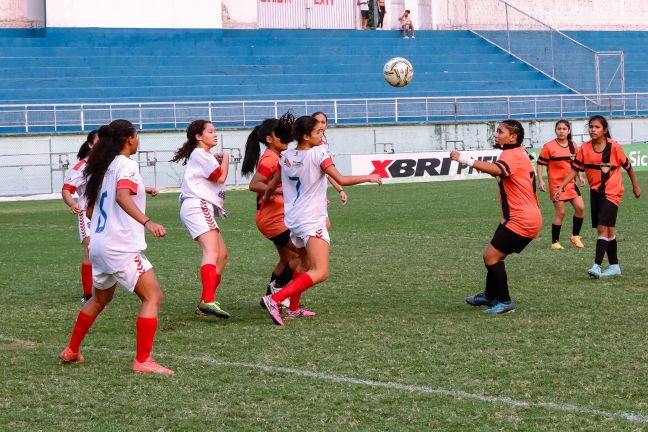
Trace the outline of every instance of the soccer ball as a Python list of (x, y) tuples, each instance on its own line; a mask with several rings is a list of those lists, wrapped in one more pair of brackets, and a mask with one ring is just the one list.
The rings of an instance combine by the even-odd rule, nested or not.
[(394, 87), (403, 87), (411, 82), (414, 73), (412, 65), (407, 59), (400, 57), (396, 57), (389, 60), (385, 63), (383, 73), (385, 81), (390, 85)]

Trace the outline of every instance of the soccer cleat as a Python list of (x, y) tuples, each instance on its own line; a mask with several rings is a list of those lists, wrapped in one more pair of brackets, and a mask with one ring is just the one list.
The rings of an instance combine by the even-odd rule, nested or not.
[(573, 235), (575, 236), (571, 236), (570, 241), (574, 246), (580, 249), (580, 248), (584, 248), (584, 244), (582, 242), (582, 237), (579, 235)]
[(79, 353), (75, 353), (68, 347), (66, 347), (59, 355), (59, 357), (64, 363), (79, 362), (79, 363), (84, 361), (84, 357)]
[(197, 307), (196, 311), (196, 315), (202, 316), (209, 315), (213, 315), (219, 318), (226, 319), (230, 319), (230, 314), (222, 309), (219, 302), (216, 301), (207, 303), (201, 300)]
[[(270, 295), (274, 294), (278, 292), (285, 287), (281, 286), (280, 286), (276, 284), (273, 284), (271, 288), (271, 293)], [(288, 298), (286, 298), (279, 304), (283, 307), (289, 307), (290, 303), (290, 299)]]
[(267, 312), (268, 312), (272, 319), (277, 325), (282, 326), (284, 325), (283, 321), (280, 314), (280, 305), (273, 300), (270, 295), (265, 295), (267, 296), (262, 297), (262, 301), (263, 301)]
[(483, 292), (465, 298), (466, 303), (472, 306), (494, 306), (497, 302), (497, 300), (488, 300)]
[(80, 302), (82, 306), (86, 304), (92, 297), (92, 294), (86, 294), (88, 295), (84, 295), (80, 300)]
[(141, 373), (151, 373), (162, 374), (168, 376), (174, 375), (175, 372), (158, 364), (153, 358), (149, 357), (146, 361), (142, 362), (138, 362), (137, 359), (134, 360), (132, 368), (134, 372)]
[(285, 314), (285, 318), (286, 320), (305, 317), (312, 317), (316, 316), (316, 313), (299, 307), (299, 309), (295, 311), (289, 310), (287, 310)]
[(556, 241), (551, 244), (551, 249), (558, 250), (564, 249), (560, 243)]
[(620, 276), (621, 274), (620, 266), (617, 264), (613, 264), (615, 265), (610, 265), (607, 269), (601, 272), (600, 276), (603, 277), (616, 276)]
[(487, 314), (498, 315), (514, 312), (516, 308), (515, 304), (511, 303), (505, 303), (497, 302), (495, 305), (483, 311), (483, 313)]
[(601, 269), (599, 265), (595, 263), (587, 272), (590, 276), (597, 279), (601, 277), (602, 274)]

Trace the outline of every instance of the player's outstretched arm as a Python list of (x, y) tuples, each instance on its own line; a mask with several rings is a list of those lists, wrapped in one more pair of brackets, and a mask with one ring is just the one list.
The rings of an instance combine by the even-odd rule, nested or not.
[(116, 200), (118, 204), (127, 214), (140, 223), (152, 233), (156, 238), (164, 237), (166, 234), (165, 228), (161, 225), (155, 223), (143, 213), (139, 209), (131, 197), (129, 189), (118, 189), (116, 193)]
[(553, 193), (553, 198), (552, 196), (553, 201), (558, 201), (559, 198), (566, 185), (577, 176), (578, 172), (572, 168), (570, 172), (566, 175), (565, 179), (562, 182)]
[(364, 183), (371, 182), (382, 186), (382, 180), (380, 176), (376, 174), (372, 174), (365, 176), (344, 176), (336, 169), (334, 165), (330, 165), (325, 169), (324, 173), (334, 180), (340, 185), (345, 186), (349, 186)]
[(473, 158), (467, 154), (463, 153), (453, 150), (450, 154), (451, 159), (456, 161), (460, 163), (471, 167), (479, 171), (490, 175), (494, 177), (500, 176), (502, 175), (502, 171), (499, 166), (493, 163), (477, 160)]

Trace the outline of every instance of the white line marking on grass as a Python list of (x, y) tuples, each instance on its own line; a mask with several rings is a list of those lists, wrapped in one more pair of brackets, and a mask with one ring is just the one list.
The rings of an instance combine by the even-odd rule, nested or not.
[[(324, 381), (404, 391), (412, 393), (429, 394), (451, 397), (457, 399), (467, 399), (507, 405), (519, 408), (541, 408), (554, 411), (572, 412), (578, 414), (624, 419), (636, 423), (648, 423), (648, 415), (624, 412), (611, 412), (569, 404), (553, 402), (530, 402), (502, 396), (486, 396), (462, 391), (418, 385), (410, 385), (391, 382), (369, 380), (334, 374), (287, 367), (272, 366), (249, 363), (223, 361), (204, 356), (200, 357), (160, 353), (156, 353), (156, 357), (162, 357), (196, 363), (200, 362), (223, 367), (228, 367), (260, 370), (271, 373), (292, 374)], [(84, 347), (84, 351), (95, 351), (127, 355), (133, 357), (136, 353), (126, 350), (114, 350), (106, 348)], [(0, 340), (19, 342), (30, 342), (13, 337), (0, 335)]]

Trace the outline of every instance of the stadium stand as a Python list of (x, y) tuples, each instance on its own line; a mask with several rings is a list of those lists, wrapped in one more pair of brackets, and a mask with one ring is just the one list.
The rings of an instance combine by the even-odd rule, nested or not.
[[(322, 31), (316, 30), (221, 30), (71, 29), (50, 28), (45, 30), (0, 30), (0, 104), (187, 101), (365, 98), (418, 96), (472, 96), (570, 93), (567, 89), (467, 31), (418, 32), (416, 40), (402, 40), (397, 32)], [(394, 56), (408, 57), (415, 66), (414, 82), (404, 88), (391, 88), (383, 82), (381, 70), (385, 61)]]

